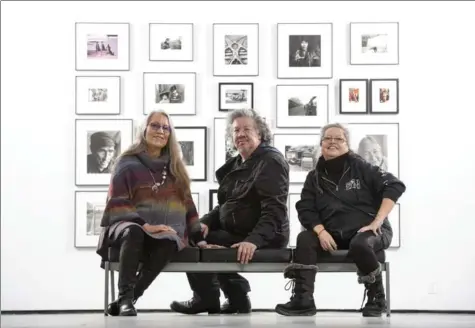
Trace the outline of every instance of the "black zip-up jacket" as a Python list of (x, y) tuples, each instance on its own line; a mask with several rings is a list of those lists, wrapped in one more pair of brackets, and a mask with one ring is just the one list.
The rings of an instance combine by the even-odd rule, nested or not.
[[(325, 171), (322, 156), (318, 161), (315, 169), (309, 172), (303, 187), (300, 200), (295, 204), (301, 224), (308, 230), (312, 230), (317, 225), (322, 224), (329, 233), (338, 235), (345, 239), (350, 237), (363, 227), (370, 224), (379, 210), (383, 198), (388, 198), (396, 202), (405, 191), (406, 187), (403, 182), (390, 173), (381, 171), (379, 167), (371, 165), (358, 155), (350, 152), (347, 156), (340, 179), (338, 183), (333, 182)], [(383, 221), (382, 230), (392, 238), (392, 228), (387, 218)]]
[(244, 163), (239, 155), (229, 160), (215, 172), (219, 185), (217, 196), (219, 205), (202, 217), (201, 222), (207, 225), (210, 230), (222, 229), (239, 236), (243, 236), (243, 240), (255, 244), (258, 248), (267, 247), (279, 248), (287, 246), (289, 235), (289, 224), (287, 208), (287, 202), (289, 186), (289, 166), (280, 152), (273, 147), (261, 144)]

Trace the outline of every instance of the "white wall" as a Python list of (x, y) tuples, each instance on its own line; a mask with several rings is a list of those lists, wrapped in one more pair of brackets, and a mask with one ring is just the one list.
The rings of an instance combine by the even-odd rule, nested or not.
[[(131, 22), (131, 71), (119, 73), (123, 83), (123, 117), (142, 119), (142, 71), (192, 71), (197, 73), (197, 117), (175, 119), (175, 125), (205, 125), (209, 127), (209, 183), (194, 183), (193, 189), (201, 192), (201, 209), (208, 207), (208, 189), (216, 186), (212, 181), (213, 159), (213, 118), (223, 115), (217, 111), (218, 81), (250, 81), (255, 83), (255, 106), (275, 124), (275, 84), (301, 83), (297, 80), (277, 80), (276, 75), (276, 23), (281, 22), (334, 22), (334, 78), (317, 82), (330, 83), (331, 121), (354, 122), (400, 122), (400, 172), (408, 191), (401, 200), (402, 248), (388, 252), (392, 266), (392, 309), (475, 310), (475, 252), (472, 235), (475, 227), (473, 186), (475, 182), (472, 125), (475, 66), (473, 40), (475, 3), (350, 3), (294, 2), (177, 3), (147, 2), (21, 3), (7, 2), (2, 5), (2, 98), (1, 142), (2, 147), (1, 246), (1, 310), (101, 309), (103, 293), (103, 272), (99, 267), (99, 258), (93, 250), (74, 249), (74, 190), (74, 172), (75, 76), (84, 73), (101, 76), (101, 72), (76, 72), (74, 68), (74, 22)], [(217, 78), (212, 76), (212, 26), (213, 22), (258, 22), (260, 26), (260, 68), (258, 77)], [(400, 114), (396, 116), (338, 117), (335, 113), (338, 79), (351, 77), (372, 78), (387, 77), (400, 79)], [(400, 21), (400, 66), (348, 66), (348, 24), (353, 21)], [(195, 61), (186, 63), (161, 63), (148, 61), (148, 22), (193, 22), (195, 31)], [(317, 278), (315, 298), (319, 308), (355, 309), (360, 306), (363, 291), (354, 274), (322, 274)], [(191, 296), (185, 274), (162, 274), (139, 303), (138, 307), (166, 309), (172, 300), (184, 300)], [(282, 274), (248, 274), (252, 287), (252, 300), (254, 308), (272, 308), (289, 297)], [(434, 283), (436, 294), (427, 293)], [(300, 192), (300, 186), (292, 186), (292, 192)], [(301, 82), (311, 84), (316, 80)]]

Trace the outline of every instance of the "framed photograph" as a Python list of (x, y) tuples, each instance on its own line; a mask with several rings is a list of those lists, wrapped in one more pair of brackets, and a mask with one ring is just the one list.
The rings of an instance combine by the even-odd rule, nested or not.
[(75, 63), (77, 71), (128, 71), (130, 66), (130, 52), (129, 43), (130, 28), (129, 23), (84, 23), (78, 22), (75, 26)]
[(76, 147), (75, 151), (76, 161), (76, 174), (75, 181), (76, 185), (109, 185), (111, 176), (111, 170), (118, 155), (131, 145), (133, 140), (133, 119), (77, 119), (75, 128), (76, 130)]
[(399, 178), (399, 123), (351, 123), (347, 125), (350, 133), (350, 142), (351, 148), (366, 160), (372, 164), (380, 167), (383, 171), (387, 171)]
[(218, 193), (218, 189), (210, 189), (209, 192), (209, 211), (210, 211), (216, 207), (217, 205), (218, 207), (218, 199), (217, 195)]
[(298, 218), (298, 213), (296, 209), (296, 204), (300, 199), (301, 196), (300, 193), (289, 193), (288, 198), (288, 203), (289, 221), (290, 231), (289, 242), (287, 247), (291, 248), (295, 248), (297, 245), (297, 238), (300, 232), (306, 229), (301, 225), (301, 224)]
[(277, 77), (281, 79), (291, 78), (324, 79), (329, 79), (333, 77), (333, 36), (332, 23), (278, 23), (277, 28), (278, 39), (277, 46), (277, 60), (278, 64), (277, 73)]
[(317, 156), (319, 153), (320, 134), (276, 134), (274, 136), (274, 140), (273, 144), (284, 156), (290, 167), (289, 178), (289, 183), (304, 183), (309, 172), (315, 167), (317, 160)]
[(76, 92), (75, 96), (76, 100), (76, 115), (116, 115), (120, 114), (121, 86), (121, 78), (118, 76), (76, 76)]
[(75, 191), (75, 239), (74, 243), (76, 248), (90, 248), (97, 247), (100, 234), (102, 230), (100, 225), (106, 205), (107, 196), (108, 192), (106, 191), (95, 190), (93, 191)]
[(255, 23), (229, 24), (225, 23), (215, 23), (213, 26), (213, 76), (255, 76), (259, 75), (259, 24)]
[(196, 115), (196, 73), (171, 73), (157, 72), (158, 73), (147, 72), (143, 73), (144, 85), (144, 97), (143, 101), (144, 105), (144, 114), (147, 115), (152, 111), (161, 109), (166, 111), (170, 115)]
[(199, 193), (197, 192), (192, 192), (191, 194), (193, 201), (195, 205), (196, 210), (199, 216), (201, 215), (200, 208), (200, 204)]
[(279, 128), (317, 128), (322, 127), (326, 124), (328, 117), (328, 106), (329, 90), (328, 85), (277, 85), (276, 92), (277, 96), (276, 105), (277, 103), (276, 126)]
[(368, 79), (340, 79), (339, 85), (340, 97), (340, 101), (339, 114), (367, 114), (369, 106), (368, 101), (369, 90), (368, 87)]
[(176, 135), (178, 141), (181, 147), (181, 155), (186, 167), (192, 181), (207, 181), (207, 127), (175, 127)]
[(193, 23), (149, 23), (149, 61), (193, 61)]
[(371, 103), (370, 110), (372, 114), (399, 114), (399, 79), (370, 79), (370, 85)]
[(253, 108), (253, 83), (219, 83), (219, 111), (225, 111), (223, 112), (231, 111), (237, 109), (247, 108), (249, 109)]
[(399, 22), (372, 22), (366, 23), (360, 22), (350, 23), (350, 65), (399, 65)]
[(389, 221), (391, 225), (393, 232), (393, 238), (391, 244), (389, 248), (400, 248), (401, 244), (401, 239), (400, 232), (401, 228), (400, 217), (400, 204), (398, 203), (397, 202), (388, 216)]
[[(238, 152), (235, 148), (231, 140), (226, 137), (226, 118), (215, 118), (214, 121), (214, 173), (231, 158), (238, 155)], [(214, 175), (214, 181), (217, 181), (215, 173)]]

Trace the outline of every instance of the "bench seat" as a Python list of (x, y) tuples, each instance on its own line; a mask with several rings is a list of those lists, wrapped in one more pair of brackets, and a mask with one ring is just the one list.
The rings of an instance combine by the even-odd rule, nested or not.
[[(282, 263), (289, 264), (292, 260), (292, 249), (288, 248), (282, 249), (264, 249), (256, 250), (252, 258), (249, 263)], [(215, 263), (237, 263), (237, 249), (231, 248), (227, 248), (225, 249), (202, 249), (200, 261), (206, 263), (212, 262)]]

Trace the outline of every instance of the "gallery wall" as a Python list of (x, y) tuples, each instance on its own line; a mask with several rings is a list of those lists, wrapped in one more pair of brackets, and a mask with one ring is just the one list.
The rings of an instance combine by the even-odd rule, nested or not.
[[(95, 249), (83, 246), (94, 243), (94, 237), (78, 240), (77, 209), (84, 191), (94, 191), (99, 200), (107, 187), (102, 179), (90, 180), (87, 175), (78, 177), (77, 149), (87, 153), (87, 130), (119, 130), (123, 121), (109, 121), (107, 126), (82, 126), (77, 119), (131, 119), (134, 130), (144, 117), (144, 72), (194, 73), (196, 106), (186, 107), (195, 115), (173, 116), (175, 127), (206, 127), (206, 155), (205, 181), (196, 181), (191, 185), (201, 213), (206, 213), (209, 205), (209, 190), (218, 188), (213, 176), (216, 160), (215, 141), (223, 142), (222, 134), (215, 133), (215, 119), (225, 117), (226, 112), (219, 112), (219, 83), (253, 83), (253, 105), (267, 120), (276, 134), (306, 134), (310, 143), (318, 141), (319, 128), (277, 128), (278, 85), (325, 85), (328, 90), (326, 117), (319, 124), (330, 122), (369, 124), (373, 130), (359, 133), (380, 135), (382, 123), (398, 127), (392, 135), (397, 152), (392, 158), (407, 189), (398, 206), (398, 244), (387, 252), (391, 267), (392, 290), (391, 299), (393, 309), (448, 310), (475, 310), (475, 250), (470, 243), (475, 226), (472, 191), (475, 164), (471, 126), (474, 61), (474, 48), (468, 43), (475, 25), (470, 13), (475, 10), (474, 4), (431, 3), (431, 15), (407, 15), (427, 11), (427, 4), (414, 2), (361, 3), (321, 2), (255, 2), (171, 3), (167, 2), (30, 3), (26, 12), (23, 4), (11, 2), (2, 5), (2, 23), (1, 213), (1, 311), (102, 309), (103, 275)], [(332, 30), (331, 74), (321, 78), (278, 78), (278, 23), (331, 23)], [(110, 71), (76, 70), (76, 22), (128, 23), (130, 55), (127, 69)], [(213, 23), (258, 23), (258, 74), (253, 76), (214, 76)], [(398, 65), (350, 65), (350, 22), (398, 22), (399, 56)], [(368, 113), (355, 115), (339, 114), (340, 79), (398, 79), (398, 113), (380, 115)], [(177, 62), (149, 61), (149, 23), (193, 23), (193, 60)], [(116, 103), (110, 106), (108, 115), (88, 115), (77, 111), (76, 76), (120, 76), (120, 113)], [(315, 296), (317, 307), (327, 309), (358, 309), (363, 295), (363, 288), (357, 284), (355, 274), (327, 274), (317, 275)], [(163, 273), (137, 305), (141, 309), (168, 309), (170, 301), (187, 299), (192, 296), (184, 273)], [(255, 309), (270, 309), (289, 298), (283, 274), (246, 274), (251, 283), (251, 300)], [(302, 185), (293, 182), (289, 201), (291, 210)], [(183, 139), (193, 135), (194, 130), (182, 129)], [(117, 80), (110, 79), (111, 88), (117, 87)], [(78, 147), (76, 133), (83, 134)]]

